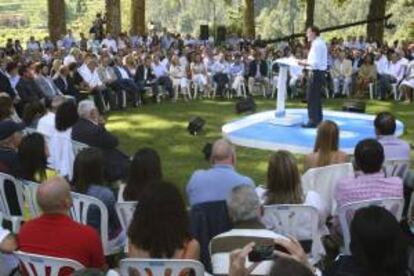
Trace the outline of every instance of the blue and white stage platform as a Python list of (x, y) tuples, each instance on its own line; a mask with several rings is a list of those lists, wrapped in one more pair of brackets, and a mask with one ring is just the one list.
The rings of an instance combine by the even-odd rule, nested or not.
[[(316, 136), (316, 129), (302, 128), (300, 123), (288, 126), (279, 124), (275, 124), (275, 110), (248, 115), (241, 119), (225, 124), (222, 128), (223, 136), (230, 140), (234, 144), (241, 146), (274, 151), (284, 149), (295, 153), (306, 154), (312, 152)], [(353, 113), (324, 110), (324, 120), (330, 120), (336, 122), (340, 129), (340, 149), (349, 154), (353, 154), (354, 149), (357, 143), (362, 139), (375, 137), (375, 133), (373, 121), (376, 116), (372, 115)], [(307, 109), (286, 109), (286, 117), (290, 116), (302, 118), (301, 122), (307, 122)], [(404, 130), (403, 122), (397, 121), (397, 128), (396, 135), (401, 136)]]

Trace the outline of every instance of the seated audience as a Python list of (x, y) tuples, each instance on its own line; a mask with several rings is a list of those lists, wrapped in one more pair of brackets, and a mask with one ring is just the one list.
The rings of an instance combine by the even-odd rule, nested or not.
[(18, 261), (13, 254), (14, 251), (17, 250), (17, 242), (15, 236), (6, 229), (4, 229), (0, 225), (0, 275), (15, 275), (14, 272), (16, 272), (18, 265)]
[(314, 148), (314, 152), (305, 156), (304, 165), (304, 169), (306, 170), (311, 168), (327, 166), (329, 165), (348, 162), (347, 154), (339, 150), (339, 129), (336, 123), (332, 121), (324, 121), (319, 124)]
[(200, 247), (198, 242), (191, 237), (189, 219), (184, 200), (176, 187), (170, 183), (161, 181), (157, 181), (146, 186), (141, 196), (128, 231), (129, 243), (129, 247), (128, 256), (132, 258), (157, 258), (180, 259), (191, 259), (198, 260), (200, 253)]
[(334, 95), (339, 95), (339, 91), (341, 84), (342, 86), (342, 95), (349, 95), (350, 87), (352, 79), (352, 62), (348, 59), (346, 59), (346, 55), (344, 51), (340, 49), (338, 59), (336, 59), (333, 65), (333, 67), (331, 71), (334, 85)]
[(126, 179), (128, 174), (129, 158), (117, 148), (119, 144), (118, 138), (106, 130), (101, 116), (93, 101), (87, 100), (79, 102), (78, 109), (79, 119), (73, 127), (71, 135), (72, 139), (88, 145), (92, 147), (96, 147), (102, 150), (105, 162), (105, 177), (107, 181), (111, 182), (122, 179)]
[(203, 92), (209, 89), (208, 84), (208, 75), (206, 67), (203, 62), (200, 54), (195, 54), (194, 61), (190, 64), (190, 68), (192, 77), (192, 80), (194, 84), (198, 85), (199, 88), (201, 92)]
[[(237, 97), (241, 97), (242, 95), (242, 86), (244, 85), (245, 81), (244, 77), (245, 73), (245, 68), (243, 63), (241, 59), (241, 55), (237, 52), (234, 57), (234, 61), (233, 62), (230, 66), (229, 72), (231, 79), (231, 87), (236, 93)], [(246, 89), (245, 85), (244, 88)]]
[(408, 265), (408, 243), (400, 227), (399, 223), (393, 215), (382, 207), (375, 206), (371, 206), (357, 210), (352, 220), (350, 228), (351, 241), (350, 245), (351, 255), (347, 256), (340, 256), (335, 262), (332, 269), (326, 275), (331, 276), (354, 275), (370, 275), (397, 276), (410, 275)]
[[(27, 222), (21, 227), (18, 238), (19, 250), (24, 252), (56, 257), (72, 259), (79, 262), (87, 268), (94, 268), (105, 269), (105, 261), (101, 241), (95, 229), (88, 226), (82, 225), (72, 220), (68, 215), (70, 209), (72, 205), (72, 201), (69, 184), (62, 177), (54, 177), (39, 186), (37, 193), (37, 201), (43, 213), (40, 217), (31, 220)], [(65, 271), (64, 275), (70, 275), (70, 272)]]
[(47, 178), (47, 161), (49, 154), (48, 148), (46, 144), (45, 140), (42, 134), (37, 133), (33, 133), (23, 137), (18, 149), (18, 154), (21, 171), (20, 174), (20, 178), (31, 181), (36, 182), (44, 182)]
[(378, 142), (380, 142), (383, 147), (385, 160), (410, 160), (410, 145), (403, 140), (395, 136), (396, 126), (396, 119), (391, 113), (387, 112), (378, 113), (374, 121), (375, 130)]
[(56, 85), (50, 76), (49, 72), (49, 68), (47, 64), (45, 63), (38, 63), (35, 67), (35, 81), (39, 88), (42, 92), (44, 97), (49, 101), (51, 101), (55, 96), (62, 95), (62, 93)]
[(384, 160), (384, 150), (382, 145), (377, 141), (373, 139), (365, 139), (358, 143), (355, 149), (354, 154), (356, 169), (361, 171), (361, 174), (354, 177), (347, 177), (339, 180), (334, 193), (338, 208), (340, 208), (346, 204), (352, 203), (360, 201), (388, 197), (403, 197), (403, 185), (402, 180), (398, 177), (391, 177), (387, 178), (382, 171), (382, 167)]
[(54, 97), (46, 114), (42, 116), (39, 120), (37, 124), (37, 131), (46, 136), (47, 137), (51, 137), (51, 136), (56, 130), (56, 126), (55, 122), (56, 118), (56, 112), (59, 106), (65, 102), (65, 98), (62, 96), (56, 96), (58, 97)]
[(42, 92), (38, 86), (35, 81), (33, 70), (28, 66), (24, 65), (19, 68), (19, 74), (21, 78), (20, 79), (16, 86), (16, 89), (21, 100), (21, 105), (23, 106), (29, 103), (40, 101), (44, 101), (44, 96)]
[(138, 65), (134, 78), (134, 79), (137, 84), (138, 85), (140, 94), (143, 95), (144, 92), (145, 94), (145, 88), (147, 87), (151, 87), (153, 93), (154, 99), (154, 100), (159, 101), (159, 99), (157, 96), (158, 88), (156, 82), (156, 77), (153, 70), (152, 65), (152, 60), (150, 56), (146, 56), (143, 64)]
[(30, 128), (35, 129), (37, 128), (38, 120), (45, 115), (47, 111), (45, 106), (42, 102), (34, 101), (36, 102), (27, 103), (24, 108), (22, 116), (22, 120), (25, 125)]
[(211, 159), (212, 167), (207, 170), (198, 170), (193, 173), (186, 187), (187, 194), (191, 207), (199, 203), (218, 201), (223, 201), (227, 199), (232, 189), (237, 186), (242, 185), (248, 185), (254, 188), (254, 184), (253, 180), (236, 172), (235, 168), (236, 162), (236, 154), (235, 147), (223, 138), (215, 142), (212, 149)]
[(373, 64), (373, 60), (371, 56), (369, 54), (365, 56), (364, 61), (360, 68), (359, 69), (358, 73), (357, 86), (357, 91), (355, 96), (359, 98), (364, 97), (365, 93), (365, 91), (368, 91), (369, 85), (369, 84), (374, 82), (377, 78), (377, 73), (375, 65)]
[(267, 87), (268, 83), (269, 83), (268, 74), (268, 66), (266, 62), (263, 58), (263, 54), (259, 51), (257, 51), (254, 55), (254, 60), (250, 62), (249, 66), (248, 75), (248, 83), (249, 93), (252, 94), (254, 85), (255, 83), (259, 83)]
[(158, 55), (154, 55), (153, 60), (152, 67), (152, 71), (156, 78), (155, 81), (156, 86), (152, 87), (156, 89), (155, 90), (154, 92), (158, 97), (159, 95), (159, 86), (162, 86), (168, 93), (170, 98), (173, 99), (174, 97), (174, 93), (172, 81), (169, 75), (166, 64), (164, 62), (160, 62), (160, 58)]
[(225, 56), (222, 52), (221, 54), (219, 54), (218, 58), (214, 63), (212, 67), (212, 78), (216, 86), (217, 94), (222, 95), (223, 95), (224, 90), (229, 83), (229, 76), (230, 64), (226, 61)]
[(8, 174), (13, 176), (18, 177), (20, 169), (20, 165), (17, 151), (22, 139), (22, 131), (25, 125), (14, 122), (10, 120), (4, 120), (0, 122), (0, 172)]
[[(125, 233), (123, 233), (115, 208), (116, 199), (114, 194), (109, 187), (106, 187), (103, 172), (103, 156), (101, 151), (96, 148), (87, 148), (78, 153), (75, 159), (73, 177), (74, 191), (94, 197), (102, 201), (105, 205), (108, 211), (108, 237), (110, 241), (110, 246), (114, 247), (123, 245), (125, 237)], [(91, 208), (88, 213), (88, 225), (93, 226), (99, 232), (101, 216), (99, 210), (96, 208)]]
[(129, 174), (126, 187), (125, 188), (122, 196), (124, 201), (139, 201), (139, 197), (141, 196), (142, 192), (146, 186), (150, 181), (157, 181), (162, 179), (162, 169), (161, 162), (160, 158), (158, 154), (154, 149), (148, 148), (143, 148), (136, 152), (132, 160), (129, 170)]

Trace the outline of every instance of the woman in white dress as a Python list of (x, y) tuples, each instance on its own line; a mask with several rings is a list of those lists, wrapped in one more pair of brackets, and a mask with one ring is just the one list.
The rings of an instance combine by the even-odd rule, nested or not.
[(207, 69), (204, 64), (203, 62), (200, 54), (196, 54), (194, 58), (194, 62), (191, 63), (190, 67), (192, 78), (193, 83), (199, 87), (200, 91), (206, 91), (207, 88), (208, 90), (208, 76)]
[[(175, 88), (179, 88), (181, 89), (181, 92), (184, 96), (187, 100), (186, 96), (188, 96), (188, 81), (185, 68), (181, 66), (180, 61), (177, 55), (173, 55), (171, 59), (171, 62), (169, 70), (169, 75), (172, 81), (174, 89)], [(177, 98), (178, 96), (178, 89), (177, 89), (176, 93), (175, 94)]]

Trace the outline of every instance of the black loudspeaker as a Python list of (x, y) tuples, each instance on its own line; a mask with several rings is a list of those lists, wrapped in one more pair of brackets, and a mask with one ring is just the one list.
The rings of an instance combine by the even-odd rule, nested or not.
[(202, 152), (206, 161), (210, 160), (211, 155), (212, 151), (212, 147), (213, 147), (212, 143), (206, 143), (202, 150)]
[(193, 117), (189, 122), (187, 129), (190, 134), (195, 136), (196, 135), (200, 132), (201, 132), (204, 125), (205, 125), (206, 121), (200, 117)]
[(345, 111), (359, 113), (365, 113), (366, 107), (366, 103), (362, 101), (354, 100), (348, 100), (350, 101), (345, 101), (343, 105), (342, 110)]
[(236, 111), (238, 114), (247, 112), (252, 113), (254, 113), (256, 109), (256, 105), (254, 101), (253, 97), (247, 97), (249, 98), (240, 100), (237, 102), (235, 107)]
[(209, 26), (207, 25), (200, 25), (200, 40), (204, 40), (204, 41), (209, 39)]
[(225, 26), (218, 26), (217, 29), (217, 36), (216, 41), (218, 44), (222, 43), (226, 41), (227, 31)]

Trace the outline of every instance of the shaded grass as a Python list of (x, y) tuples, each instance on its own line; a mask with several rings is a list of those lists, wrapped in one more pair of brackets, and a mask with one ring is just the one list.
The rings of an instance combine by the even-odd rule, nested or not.
[[(166, 179), (173, 182), (183, 190), (193, 170), (210, 167), (201, 152), (205, 144), (221, 137), (221, 126), (227, 122), (243, 116), (235, 113), (235, 101), (213, 100), (199, 100), (186, 103), (181, 101), (175, 104), (167, 102), (158, 105), (149, 104), (139, 109), (129, 109), (125, 111), (113, 113), (109, 116), (107, 128), (119, 137), (122, 149), (132, 156), (136, 150), (143, 147), (151, 147), (156, 149), (161, 156), (164, 175)], [(253, 178), (256, 183), (264, 183), (267, 166), (267, 162), (271, 152), (262, 150), (237, 147), (237, 170)], [(368, 101), (367, 106), (367, 113), (376, 113), (382, 111), (391, 111), (405, 124), (405, 132), (403, 138), (413, 144), (414, 114), (414, 105), (403, 105), (399, 103), (374, 101)], [(206, 124), (202, 133), (197, 136), (190, 136), (186, 129), (190, 118), (200, 116), (206, 120)], [(256, 99), (257, 111), (272, 110), (275, 106), (275, 100)], [(342, 99), (325, 100), (324, 109), (340, 110), (343, 103)], [(287, 103), (287, 107), (305, 107), (306, 105), (297, 100)], [(303, 156), (296, 155), (301, 165)]]

